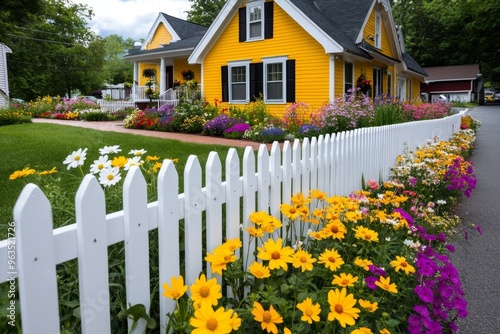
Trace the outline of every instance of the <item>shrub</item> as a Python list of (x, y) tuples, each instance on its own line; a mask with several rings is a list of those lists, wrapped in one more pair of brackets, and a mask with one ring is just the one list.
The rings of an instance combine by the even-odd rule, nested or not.
[(374, 108), (372, 100), (364, 94), (355, 94), (351, 93), (346, 96), (342, 96), (335, 99), (334, 103), (329, 104), (320, 109), (319, 117), (316, 118), (321, 121), (322, 133), (333, 133), (351, 130), (358, 128), (370, 126), (372, 124), (374, 116)]
[(245, 132), (251, 129), (250, 125), (246, 123), (238, 123), (229, 128), (224, 131), (224, 137), (227, 138), (236, 139), (240, 139), (244, 137)]
[(285, 131), (289, 133), (294, 135), (298, 134), (300, 128), (302, 124), (304, 124), (305, 120), (310, 117), (309, 107), (306, 103), (302, 102), (297, 102), (288, 107), (287, 107), (286, 111), (282, 120), (282, 126)]
[(281, 142), (284, 141), (286, 136), (286, 132), (283, 129), (279, 128), (272, 127), (272, 128), (265, 129), (261, 132), (261, 136), (262, 142), (267, 143), (274, 143), (272, 142), (277, 141)]
[(450, 103), (444, 102), (437, 102), (435, 103), (407, 104), (404, 104), (404, 111), (408, 120), (412, 121), (421, 120), (436, 119), (445, 117), (449, 115), (452, 109)]
[(312, 137), (318, 136), (321, 130), (320, 128), (314, 125), (310, 124), (304, 124), (299, 128), (298, 132), (298, 136), (299, 138)]
[(79, 110), (79, 117), (81, 120), (90, 121), (109, 121), (114, 119), (113, 115), (102, 109), (85, 109), (83, 110)]
[(402, 104), (396, 99), (388, 97), (383, 96), (379, 97), (375, 101), (375, 113), (373, 122), (373, 126), (380, 126), (401, 123), (406, 121), (405, 113), (404, 113)]
[(225, 131), (225, 130), (229, 128), (235, 124), (240, 123), (242, 119), (233, 118), (225, 114), (219, 114), (219, 115), (208, 121), (204, 124), (203, 129), (203, 134), (213, 136), (223, 136)]
[(12, 108), (4, 109), (0, 109), (0, 126), (5, 125), (18, 124), (27, 123), (31, 123), (31, 115), (23, 110), (23, 109), (16, 108), (10, 107)]
[(206, 122), (205, 116), (201, 115), (195, 115), (191, 117), (186, 117), (184, 118), (182, 123), (180, 126), (180, 130), (181, 132), (190, 133), (201, 133), (203, 130), (203, 126)]

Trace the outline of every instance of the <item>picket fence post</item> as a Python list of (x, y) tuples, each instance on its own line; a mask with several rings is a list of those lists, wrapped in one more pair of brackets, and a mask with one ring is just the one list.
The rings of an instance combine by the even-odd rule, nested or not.
[(111, 333), (110, 322), (108, 264), (108, 249), (106, 225), (106, 213), (104, 192), (94, 175), (86, 175), (83, 180), (76, 194), (75, 200), (78, 252), (78, 270), (80, 301), (80, 310), (82, 329), (82, 333)]
[(24, 333), (29, 334), (45, 333), (50, 334), (55, 334), (60, 332), (57, 282), (56, 278), (55, 251), (53, 235), (52, 213), (50, 203), (39, 187), (33, 184), (28, 184), (22, 191), (15, 205), (13, 214), (16, 230), (17, 268), (8, 268), (13, 272), (17, 270), (20, 301), (22, 312), (21, 322)]

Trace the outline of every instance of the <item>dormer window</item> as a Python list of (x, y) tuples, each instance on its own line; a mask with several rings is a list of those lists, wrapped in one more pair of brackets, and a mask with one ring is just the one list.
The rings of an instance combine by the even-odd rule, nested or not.
[(263, 13), (263, 3), (252, 4), (247, 6), (247, 40), (253, 40), (262, 39), (264, 34)]
[(254, 1), (256, 2), (247, 3), (247, 6), (239, 8), (239, 42), (258, 41), (266, 39), (273, 38), (273, 2)]
[(374, 45), (375, 47), (380, 49), (382, 48), (381, 37), (381, 27), (382, 21), (380, 12), (377, 11), (375, 15), (375, 30)]

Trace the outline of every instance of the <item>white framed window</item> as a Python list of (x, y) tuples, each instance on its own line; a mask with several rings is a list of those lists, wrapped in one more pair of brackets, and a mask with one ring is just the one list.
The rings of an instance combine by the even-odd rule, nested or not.
[(263, 60), (264, 74), (264, 99), (266, 103), (285, 103), (286, 99), (286, 57), (278, 57), (276, 58), (269, 58)]
[(393, 93), (392, 86), (393, 85), (392, 74), (393, 73), (389, 72), (387, 74), (387, 95), (390, 97), (392, 97)]
[(383, 88), (382, 87), (383, 83), (382, 78), (383, 77), (382, 70), (381, 68), (375, 68), (374, 66), (373, 71), (373, 96), (376, 97), (380, 95), (382, 95)]
[(377, 11), (375, 15), (375, 29), (374, 46), (377, 48), (381, 49), (382, 45), (381, 40), (381, 30), (382, 21), (380, 12)]
[(400, 100), (404, 101), (406, 97), (406, 78), (398, 77), (397, 81), (398, 83), (397, 92), (397, 96)]
[(354, 66), (353, 68), (353, 63), (349, 62), (345, 62), (344, 65), (344, 93), (348, 93), (348, 91), (353, 89), (354, 87), (354, 77), (353, 72)]
[(228, 64), (229, 94), (229, 103), (249, 103), (249, 62), (234, 62)]
[(247, 9), (246, 13), (247, 17), (246, 23), (247, 21), (247, 40), (260, 40), (264, 38), (264, 3), (260, 1), (251, 4), (247, 4)]

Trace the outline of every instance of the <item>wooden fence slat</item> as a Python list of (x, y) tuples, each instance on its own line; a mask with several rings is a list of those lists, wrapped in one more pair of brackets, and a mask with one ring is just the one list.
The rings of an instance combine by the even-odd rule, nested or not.
[(310, 154), (311, 152), (310, 147), (310, 143), (309, 138), (304, 138), (302, 145), (302, 179), (301, 192), (306, 196), (308, 195), (311, 188), (311, 177), (310, 179), (311, 171), (311, 158)]
[[(141, 304), (145, 306), (147, 314), (149, 313), (150, 303), (150, 295), (149, 252), (147, 194), (147, 188), (145, 179), (140, 170), (137, 166), (132, 166), (128, 172), (123, 185), (124, 227), (125, 258), (126, 288), (127, 306), (133, 306), (137, 304)], [(145, 319), (140, 319), (133, 332), (138, 334), (144, 332), (146, 325)], [(130, 331), (133, 322), (130, 318), (128, 321)]]
[[(240, 177), (240, 161), (236, 149), (230, 148), (228, 152), (225, 165), (226, 183), (226, 237), (231, 239), (238, 238), (242, 239), (240, 235), (241, 233), (240, 224), (242, 224), (240, 217), (241, 208), (240, 201), (242, 194), (242, 181)], [(239, 257), (239, 249), (235, 254)]]
[(56, 277), (55, 257), (51, 206), (48, 200), (39, 187), (33, 184), (28, 184), (23, 189), (15, 205), (13, 213), (16, 231), (15, 250), (12, 254), (17, 262), (17, 268), (9, 266), (9, 270), (13, 272), (17, 269), (23, 333), (29, 334), (48, 333), (60, 333), (58, 298), (58, 291)]
[(103, 190), (94, 176), (88, 173), (84, 178), (76, 194), (75, 203), (78, 247), (78, 257), (80, 302), (80, 309), (82, 328), (82, 333), (111, 333), (110, 323), (108, 259), (105, 198)]
[(281, 221), (280, 206), (283, 200), (282, 201), (281, 192), (282, 182), (281, 155), (279, 142), (274, 142), (271, 148), (271, 152), (269, 161), (270, 179), (270, 214), (277, 218)]
[[(212, 151), (209, 155), (206, 165), (206, 193), (206, 248), (208, 252), (212, 253), (213, 250), (222, 243), (223, 238), (222, 217), (222, 205), (226, 199), (224, 186), (222, 182), (222, 167), (221, 162), (217, 153)], [(218, 279), (220, 284), (222, 281), (220, 275), (213, 275), (210, 267), (210, 263), (207, 263), (207, 280), (214, 276)]]
[(269, 212), (269, 203), (270, 169), (269, 154), (267, 149), (267, 145), (261, 144), (258, 151), (257, 173), (258, 191), (257, 189), (258, 195), (257, 202), (258, 211), (262, 211)]
[(189, 285), (193, 284), (203, 270), (203, 261), (204, 255), (202, 251), (203, 246), (202, 233), (202, 214), (206, 206), (205, 197), (202, 191), (202, 170), (197, 156), (191, 155), (188, 159), (184, 173), (185, 205), (184, 213), (185, 217), (184, 229), (185, 233), (185, 254), (186, 262), (185, 266), (186, 274), (186, 279), (185, 283)]
[[(249, 218), (250, 214), (256, 211), (256, 202), (255, 195), (257, 191), (257, 180), (255, 170), (255, 158), (253, 150), (248, 146), (245, 150), (243, 158), (243, 182), (242, 186), (243, 192), (243, 215), (242, 219), (244, 232), (246, 228), (253, 226)], [(243, 262), (246, 269), (255, 260), (255, 256), (253, 254), (254, 249), (249, 249), (250, 241), (249, 233), (243, 232)]]
[(158, 176), (158, 226), (159, 272), (159, 279), (160, 289), (159, 293), (160, 307), (160, 327), (163, 331), (167, 324), (167, 319), (166, 314), (174, 312), (176, 305), (175, 301), (163, 296), (164, 291), (162, 285), (164, 283), (171, 285), (171, 278), (180, 276), (180, 250), (179, 223), (180, 209), (178, 203), (179, 179), (174, 163), (170, 160), (164, 160)]
[[(301, 158), (302, 160), (301, 151), (301, 147), (299, 139), (295, 139), (293, 143), (292, 150), (292, 168), (293, 166), (292, 173), (292, 196), (296, 194), (300, 191), (301, 187), (302, 179), (302, 167)], [(290, 198), (288, 198), (287, 203), (289, 202)]]

